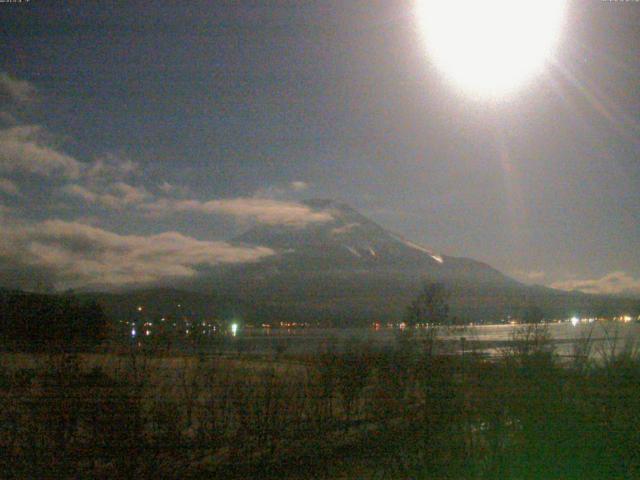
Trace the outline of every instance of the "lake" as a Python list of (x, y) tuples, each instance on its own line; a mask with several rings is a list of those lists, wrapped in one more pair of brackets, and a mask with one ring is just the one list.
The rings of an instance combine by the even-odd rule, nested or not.
[[(383, 348), (393, 345), (399, 333), (398, 328), (381, 328), (377, 330), (373, 328), (300, 328), (288, 329), (249, 329), (242, 331), (226, 345), (230, 348), (241, 348), (245, 351), (256, 353), (266, 353), (280, 350), (289, 353), (305, 353), (316, 352), (325, 346), (331, 344), (338, 350), (343, 349), (346, 342), (352, 339), (358, 339), (366, 342), (374, 348)], [(568, 356), (573, 354), (575, 343), (581, 339), (590, 338), (593, 343), (592, 355), (600, 355), (602, 349), (609, 350), (615, 345), (617, 351), (637, 342), (640, 337), (640, 322), (624, 322), (596, 321), (591, 323), (581, 323), (575, 326), (568, 322), (547, 324), (550, 336), (559, 355)], [(461, 351), (464, 339), (465, 350), (475, 349), (488, 354), (497, 354), (513, 340), (514, 332), (523, 325), (499, 324), (501, 325), (479, 325), (440, 331), (440, 337), (450, 351)], [(414, 333), (418, 338), (425, 333), (418, 328)]]

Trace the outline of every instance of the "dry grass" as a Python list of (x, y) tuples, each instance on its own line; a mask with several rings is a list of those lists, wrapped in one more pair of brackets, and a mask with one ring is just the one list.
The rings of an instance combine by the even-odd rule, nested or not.
[(4, 454), (1, 466), (15, 478), (41, 478), (54, 471), (59, 478), (72, 478), (80, 472), (87, 477), (185, 478), (535, 478), (636, 478), (640, 471), (640, 417), (634, 413), (640, 411), (640, 363), (636, 350), (622, 349), (612, 336), (606, 362), (560, 363), (543, 332), (523, 331), (502, 359), (487, 360), (477, 356), (434, 355), (431, 349), (406, 337), (388, 352), (373, 351), (367, 344), (353, 342), (344, 354), (327, 351), (299, 358), (269, 358), (191, 355), (159, 356), (143, 350), (120, 354), (89, 354), (66, 358), (43, 355), (0, 354), (0, 413), (0, 449)]

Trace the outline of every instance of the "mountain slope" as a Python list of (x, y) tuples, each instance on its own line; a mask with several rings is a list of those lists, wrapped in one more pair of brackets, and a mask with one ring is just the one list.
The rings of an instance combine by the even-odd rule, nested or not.
[(329, 200), (310, 200), (305, 203), (311, 208), (329, 212), (333, 219), (329, 222), (310, 225), (303, 228), (275, 226), (257, 226), (235, 240), (245, 244), (268, 246), (278, 252), (277, 256), (258, 264), (257, 269), (265, 271), (270, 268), (285, 269), (290, 272), (297, 271), (307, 271), (311, 268), (324, 271), (353, 271), (411, 273), (440, 280), (469, 280), (485, 283), (512, 284), (516, 282), (489, 266), (471, 259), (443, 256), (423, 246), (416, 244), (388, 231), (345, 204)]
[(440, 255), (429, 248), (416, 244), (388, 231), (345, 204), (329, 200), (311, 200), (304, 203), (314, 210), (330, 212), (332, 220), (303, 227), (257, 226), (235, 239), (237, 243), (267, 246), (277, 253), (257, 263), (216, 268), (184, 287), (204, 293), (215, 292), (251, 306), (246, 314), (258, 321), (294, 320), (348, 325), (376, 321), (396, 321), (402, 318), (406, 306), (415, 295), (423, 281), (436, 281), (445, 283), (451, 293), (452, 313), (464, 321), (496, 321), (509, 315), (516, 316), (531, 303), (539, 304), (551, 316), (563, 316), (570, 312), (589, 311), (594, 297), (526, 286), (504, 275), (487, 264), (470, 259)]

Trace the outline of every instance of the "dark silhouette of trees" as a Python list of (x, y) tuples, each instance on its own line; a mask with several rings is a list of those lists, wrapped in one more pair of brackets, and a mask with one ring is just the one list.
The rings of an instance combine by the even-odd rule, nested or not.
[(418, 324), (427, 324), (437, 326), (449, 324), (449, 305), (448, 303), (449, 295), (445, 287), (442, 283), (429, 283), (425, 282), (419, 294), (411, 303), (408, 307), (405, 320), (408, 326), (414, 326)]
[[(259, 362), (217, 356), (203, 361), (192, 355), (170, 358), (147, 355), (143, 348), (132, 349), (130, 359), (104, 356), (100, 367), (95, 364), (100, 356), (58, 355), (36, 366), (0, 365), (0, 470), (5, 478), (310, 478), (530, 478), (590, 479), (640, 478), (640, 397), (637, 392), (640, 381), (640, 360), (635, 353), (613, 349), (601, 362), (594, 362), (587, 368), (576, 368), (555, 356), (515, 350), (511, 356), (490, 358), (427, 354), (406, 336), (393, 348), (378, 349), (373, 343), (347, 339), (341, 349), (329, 343), (319, 354)], [(543, 325), (524, 325), (532, 330)]]
[(71, 295), (60, 296), (35, 294), (23, 292), (0, 293), (0, 340), (4, 347), (14, 350), (31, 352), (70, 353), (87, 350), (97, 345), (103, 338), (107, 324), (107, 318), (102, 309), (95, 301), (82, 301)]
[(541, 308), (534, 304), (529, 304), (524, 310), (522, 316), (523, 323), (532, 324), (538, 324), (542, 322), (544, 318), (544, 313)]

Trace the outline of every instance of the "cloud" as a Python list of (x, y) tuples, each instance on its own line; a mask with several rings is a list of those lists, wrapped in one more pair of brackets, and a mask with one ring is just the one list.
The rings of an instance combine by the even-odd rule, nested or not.
[(139, 164), (129, 159), (121, 158), (112, 154), (108, 154), (96, 160), (87, 167), (82, 175), (90, 182), (109, 182), (117, 180), (123, 180), (128, 178), (133, 174), (139, 171)]
[(24, 80), (20, 80), (13, 77), (4, 72), (0, 73), (0, 99), (7, 99), (10, 101), (17, 103), (28, 103), (34, 101), (36, 97), (36, 88), (29, 82)]
[(0, 192), (10, 195), (17, 196), (20, 194), (18, 186), (12, 181), (8, 179), (0, 177)]
[(531, 272), (526, 272), (526, 278), (531, 281), (536, 281), (538, 282), (543, 280), (546, 276), (545, 272), (543, 271), (529, 271)]
[(99, 205), (109, 209), (121, 209), (150, 200), (154, 196), (142, 186), (135, 186), (125, 182), (141, 169), (136, 162), (109, 154), (83, 166), (78, 183), (70, 183), (61, 188), (62, 193), (82, 199), (86, 203)]
[(145, 204), (141, 206), (148, 214), (157, 216), (182, 212), (194, 212), (206, 214), (218, 214), (231, 216), (239, 220), (245, 221), (249, 220), (268, 225), (283, 225), (297, 227), (302, 227), (312, 223), (323, 223), (332, 220), (331, 214), (326, 211), (317, 211), (301, 203), (261, 198), (243, 198), (212, 200), (205, 202), (195, 200), (160, 199), (153, 203)]
[(117, 192), (121, 197), (124, 202), (128, 204), (135, 204), (140, 203), (151, 195), (142, 187), (137, 187), (127, 184), (123, 182), (117, 182), (112, 185), (113, 190)]
[(158, 187), (162, 192), (167, 193), (167, 194), (173, 192), (175, 188), (173, 185), (166, 181), (163, 182), (163, 183), (158, 186)]
[(271, 249), (264, 247), (252, 247), (236, 246), (220, 241), (201, 241), (172, 231), (148, 236), (134, 235), (121, 235), (99, 228), (75, 222), (67, 222), (59, 220), (50, 220), (34, 224), (12, 223), (5, 230), (0, 238), (0, 266), (4, 259), (8, 265), (20, 258), (20, 268), (48, 272), (56, 288), (98, 287), (153, 283), (163, 280), (196, 276), (201, 267), (221, 264), (255, 262), (274, 253)]
[(179, 196), (185, 196), (190, 193), (190, 189), (185, 186), (181, 186), (172, 184), (166, 181), (164, 181), (156, 187), (162, 192), (166, 194), (175, 194)]
[(598, 279), (574, 279), (556, 282), (550, 285), (553, 288), (571, 291), (575, 290), (593, 294), (608, 294), (612, 295), (625, 294), (640, 294), (640, 279), (636, 279), (625, 272), (621, 271), (617, 271), (608, 274)]
[(62, 188), (62, 191), (67, 194), (83, 199), (86, 203), (96, 203), (99, 195), (85, 187), (77, 184), (68, 184)]
[(298, 181), (292, 181), (283, 185), (271, 185), (258, 189), (253, 195), (253, 197), (258, 198), (283, 199), (291, 196), (306, 190), (310, 187), (310, 184), (304, 181)]
[(80, 198), (87, 203), (98, 204), (104, 207), (112, 209), (122, 209), (129, 206), (139, 204), (152, 196), (142, 187), (137, 187), (121, 182), (115, 182), (107, 188), (107, 192), (98, 192), (78, 184), (68, 184), (61, 189), (66, 194)]
[(546, 274), (544, 271), (532, 270), (534, 271), (520, 270), (516, 270), (513, 275), (522, 280), (526, 282), (541, 282), (546, 278)]
[(36, 125), (21, 125), (0, 130), (0, 171), (9, 172), (26, 172), (43, 176), (60, 175), (69, 178), (78, 178), (81, 171), (81, 164), (72, 157), (57, 150), (51, 138), (43, 128)]

